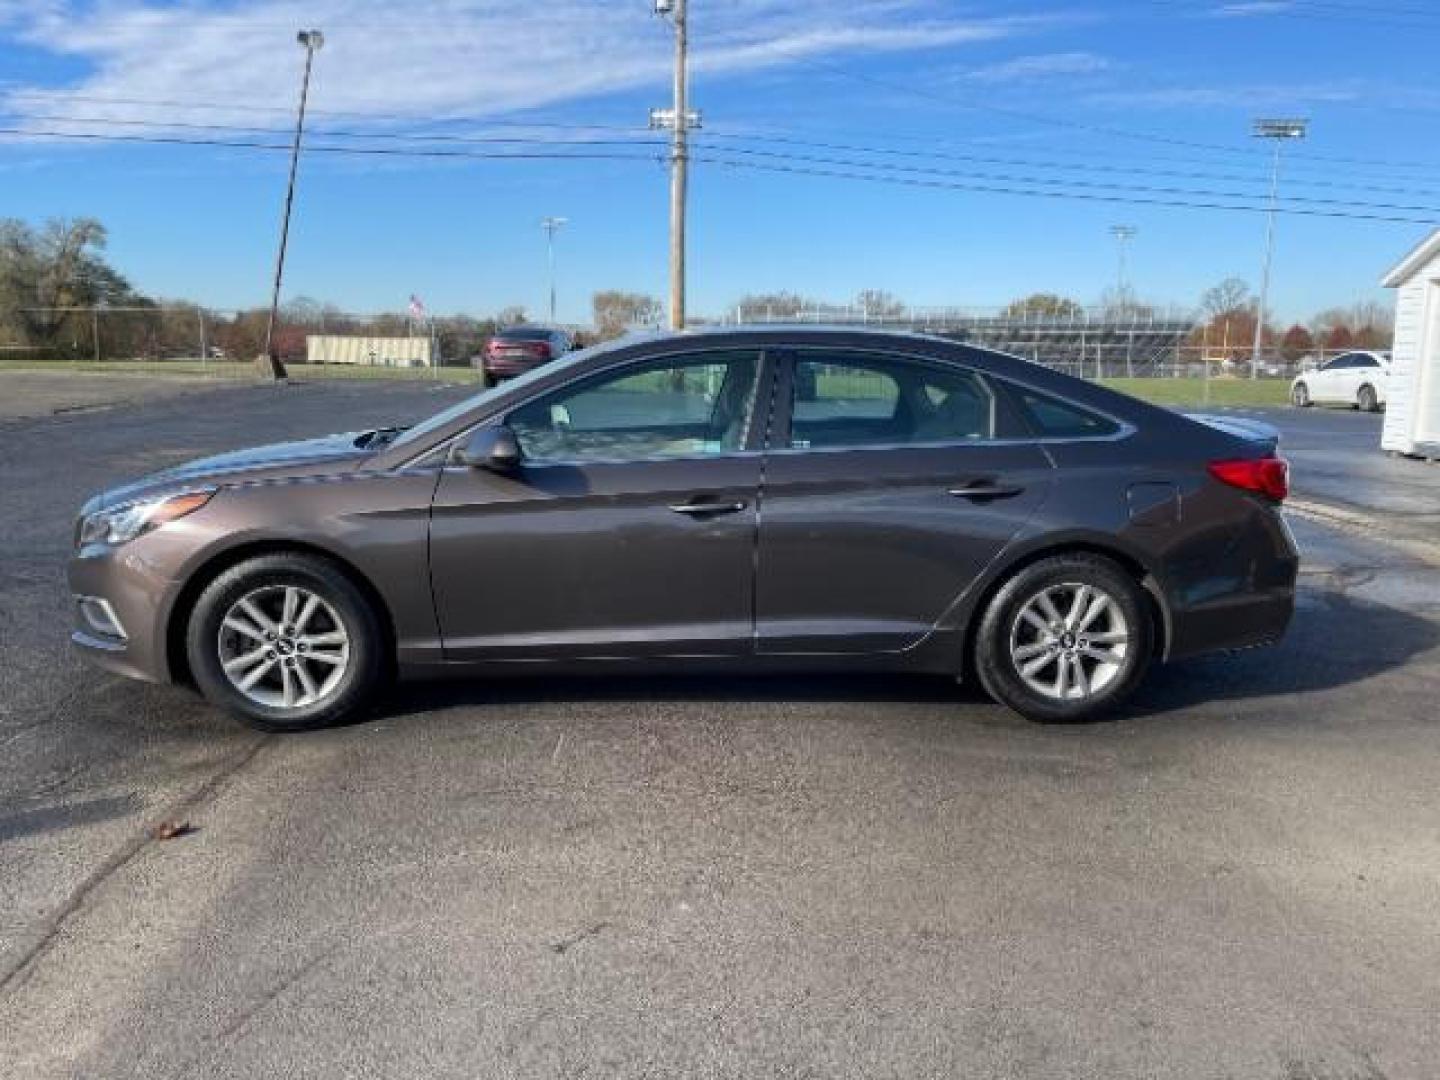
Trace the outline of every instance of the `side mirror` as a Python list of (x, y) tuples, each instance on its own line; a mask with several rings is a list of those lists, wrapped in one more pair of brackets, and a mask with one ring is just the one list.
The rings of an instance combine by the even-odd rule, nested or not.
[(482, 428), (472, 433), (467, 441), (456, 445), (451, 457), (454, 463), (470, 467), (484, 468), (501, 473), (512, 472), (519, 468), (523, 457), (523, 453), (517, 438), (508, 426), (501, 425)]

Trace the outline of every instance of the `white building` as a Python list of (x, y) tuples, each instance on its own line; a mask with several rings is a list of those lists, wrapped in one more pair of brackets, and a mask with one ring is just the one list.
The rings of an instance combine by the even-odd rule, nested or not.
[(1386, 413), (1381, 435), (1381, 449), (1406, 454), (1440, 458), (1440, 229), (1435, 231), (1382, 279), (1383, 286), (1397, 290), (1395, 330), (1392, 365), (1388, 381)]
[(433, 367), (434, 343), (430, 337), (366, 337), (343, 335), (307, 335), (307, 359), (310, 364), (339, 364), (393, 367)]

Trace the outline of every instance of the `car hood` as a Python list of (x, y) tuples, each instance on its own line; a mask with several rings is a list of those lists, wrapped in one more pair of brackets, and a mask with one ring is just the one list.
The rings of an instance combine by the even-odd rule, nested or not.
[(371, 447), (378, 432), (367, 431), (336, 434), (299, 441), (273, 444), (210, 456), (165, 469), (104, 491), (87, 502), (85, 512), (130, 501), (198, 487), (222, 487), (263, 481), (351, 472), (374, 453)]
[(1184, 413), (1185, 418), (1263, 447), (1272, 453), (1277, 451), (1280, 439), (1280, 432), (1276, 427), (1263, 421), (1244, 417), (1225, 415)]

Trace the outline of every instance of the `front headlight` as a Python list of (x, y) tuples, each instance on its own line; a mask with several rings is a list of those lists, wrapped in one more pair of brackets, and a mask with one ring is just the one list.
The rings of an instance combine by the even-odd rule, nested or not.
[(77, 540), (80, 545), (92, 543), (123, 544), (154, 528), (192, 513), (206, 504), (213, 497), (214, 489), (181, 493), (148, 500), (136, 501), (104, 509), (88, 515), (81, 520), (77, 532)]

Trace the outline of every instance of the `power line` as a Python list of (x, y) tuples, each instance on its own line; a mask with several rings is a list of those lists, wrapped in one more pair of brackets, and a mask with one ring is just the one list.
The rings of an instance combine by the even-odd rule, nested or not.
[[(501, 153), (419, 148), (338, 146), (306, 144), (306, 152), (358, 155), (440, 158), (465, 158), (491, 160), (615, 160), (654, 161), (659, 159), (653, 155), (624, 154), (612, 152), (580, 153), (512, 152)], [(131, 135), (73, 132), (22, 128), (0, 127), (0, 136), (57, 138), (89, 141), (289, 151), (290, 147), (283, 144), (237, 139), (209, 139), (170, 137), (158, 135)]]
[[(819, 168), (798, 155), (767, 162), (716, 157), (707, 154), (693, 159), (715, 165), (777, 173), (867, 181), (912, 187), (1119, 204), (1266, 213), (1266, 206), (1195, 200), (1206, 196), (1196, 193), (1196, 198), (1159, 197), (1140, 188), (1134, 190), (1116, 185), (1104, 191), (1055, 190), (1078, 185), (1070, 181), (961, 182), (950, 178), (898, 175), (898, 169), (861, 163), (834, 168)], [(307, 152), (347, 155), (486, 160), (603, 160), (657, 162), (664, 159), (656, 155), (609, 152), (506, 152), (414, 147), (363, 147), (321, 144), (307, 146)], [(285, 144), (236, 139), (192, 139), (166, 136), (83, 133), (0, 127), (0, 136), (45, 137), (91, 141), (283, 151), (290, 150)], [(1358, 212), (1386, 208), (1381, 204), (1348, 203), (1352, 211), (1282, 205), (1277, 212), (1297, 216), (1432, 225), (1440, 220), (1440, 210), (1429, 217), (1401, 216), (1397, 214)], [(1241, 199), (1253, 196), (1218, 192), (1213, 198)], [(802, 164), (784, 164), (789, 160), (800, 160)], [(1046, 187), (1016, 185), (1044, 183)]]
[[(361, 132), (318, 127), (311, 130), (326, 137), (417, 142), (435, 142), (484, 145), (531, 144), (569, 146), (626, 146), (665, 145), (660, 141), (652, 139), (594, 139), (526, 138), (514, 136), (476, 136), (398, 132)], [(25, 115), (27, 120), (51, 123), (80, 124), (102, 127), (112, 126), (279, 135), (289, 134), (284, 129), (242, 125), (162, 120), (144, 120), (50, 114)]]
[[(429, 117), (359, 111), (312, 109), (311, 115), (340, 118), (363, 119), (384, 123), (461, 123), (481, 125), (581, 130), (644, 132), (648, 129), (640, 125), (594, 124), (540, 120), (529, 120), (467, 116)], [(288, 115), (290, 110), (282, 107), (232, 103), (100, 96), (60, 91), (27, 89), (11, 92), (8, 99), (42, 97), (51, 99), (60, 98), (92, 104), (153, 108), (174, 108), (187, 110), (277, 114)]]
[[(1104, 194), (1029, 189), (995, 184), (975, 184), (901, 176), (892, 176), (748, 161), (729, 160), (706, 155), (693, 157), (695, 161), (726, 167), (788, 174), (885, 183), (893, 185), (923, 188), (1130, 205), (1145, 205), (1188, 209), (1267, 213), (1268, 207), (1263, 206)], [(1280, 207), (1276, 212), (1297, 216), (1408, 224), (1435, 225), (1440, 217), (1422, 218), (1316, 209)]]
[[(962, 178), (1005, 183), (1156, 194), (1203, 198), (1242, 199), (1261, 197), (1259, 193), (1089, 181), (1069, 178), (1052, 180), (1044, 177), (931, 168), (919, 166), (881, 165), (856, 160), (770, 151), (741, 147), (720, 148), (725, 153), (814, 164), (929, 176)], [(1322, 206), (1337, 206), (1379, 210), (1434, 213), (1440, 220), (1440, 209), (1431, 206), (1383, 203), (1298, 196), (1285, 196), (1285, 202)]]
[[(911, 150), (777, 136), (739, 135), (718, 132), (702, 135), (703, 140), (719, 139), (734, 142), (751, 142), (912, 159), (956, 161), (978, 164), (1060, 169), (1127, 176), (1151, 176), (1247, 183), (1264, 183), (1264, 176), (1221, 173), (1098, 164), (1076, 164), (1035, 159)], [(664, 146), (664, 142), (653, 139), (624, 139), (487, 136), (401, 132), (366, 132), (317, 127), (316, 132), (332, 138), (423, 143), (437, 142), (467, 145), (616, 146)], [(232, 132), (280, 136), (287, 134), (283, 129), (245, 125), (52, 114), (35, 114), (27, 119), (41, 122), (109, 127), (152, 128), (212, 132)], [(1349, 182), (1292, 178), (1291, 184), (1340, 190), (1421, 197), (1440, 196), (1440, 190)], [(720, 147), (740, 153), (759, 154), (764, 151), (747, 148)]]
[[(1243, 147), (1179, 140), (1138, 132), (1130, 132), (981, 103), (967, 103), (905, 85), (880, 80), (822, 61), (797, 57), (800, 62), (901, 92), (914, 94), (958, 108), (1000, 112), (1005, 115), (1121, 137), (1161, 141), (1178, 149), (1247, 154), (1258, 167), (1263, 165), (1252, 150)], [(368, 120), (380, 123), (428, 123), (645, 134), (649, 128), (632, 124), (585, 123), (459, 115), (425, 118), (412, 115), (345, 110), (312, 110), (311, 115)], [(63, 99), (101, 105), (289, 115), (289, 108), (220, 102), (90, 95), (76, 92), (27, 89), (11, 92), (8, 101), (27, 98)], [(1292, 160), (1358, 166), (1367, 171), (1382, 171), (1394, 168), (1440, 170), (1440, 162), (1383, 160), (1316, 154), (1294, 154)], [(879, 138), (936, 145), (932, 135), (910, 136), (888, 131), (882, 135), (855, 133), (859, 138)], [(1048, 153), (1082, 157), (1099, 156), (1113, 162), (1115, 154), (1048, 146)], [(726, 137), (775, 138), (761, 135), (743, 136), (737, 133)], [(4, 110), (15, 116), (28, 115), (22, 110)], [(174, 123), (157, 121), (154, 126), (179, 126)], [(1211, 163), (1207, 157), (1198, 159), (1207, 164)], [(1177, 161), (1197, 159), (1180, 157)]]
[[(1114, 165), (1091, 163), (1080, 165), (1033, 158), (1014, 158), (932, 151), (907, 150), (850, 143), (838, 143), (780, 136), (752, 135), (733, 135), (720, 132), (706, 132), (701, 139), (708, 141), (714, 138), (888, 156), (1039, 168), (1054, 168), (1101, 173), (1258, 183), (1266, 182), (1264, 174), (1213, 173), (1174, 169), (1156, 169), (1143, 166)], [(1440, 196), (1440, 189), (1389, 186), (1291, 177), (1290, 184), (1398, 195)]]

